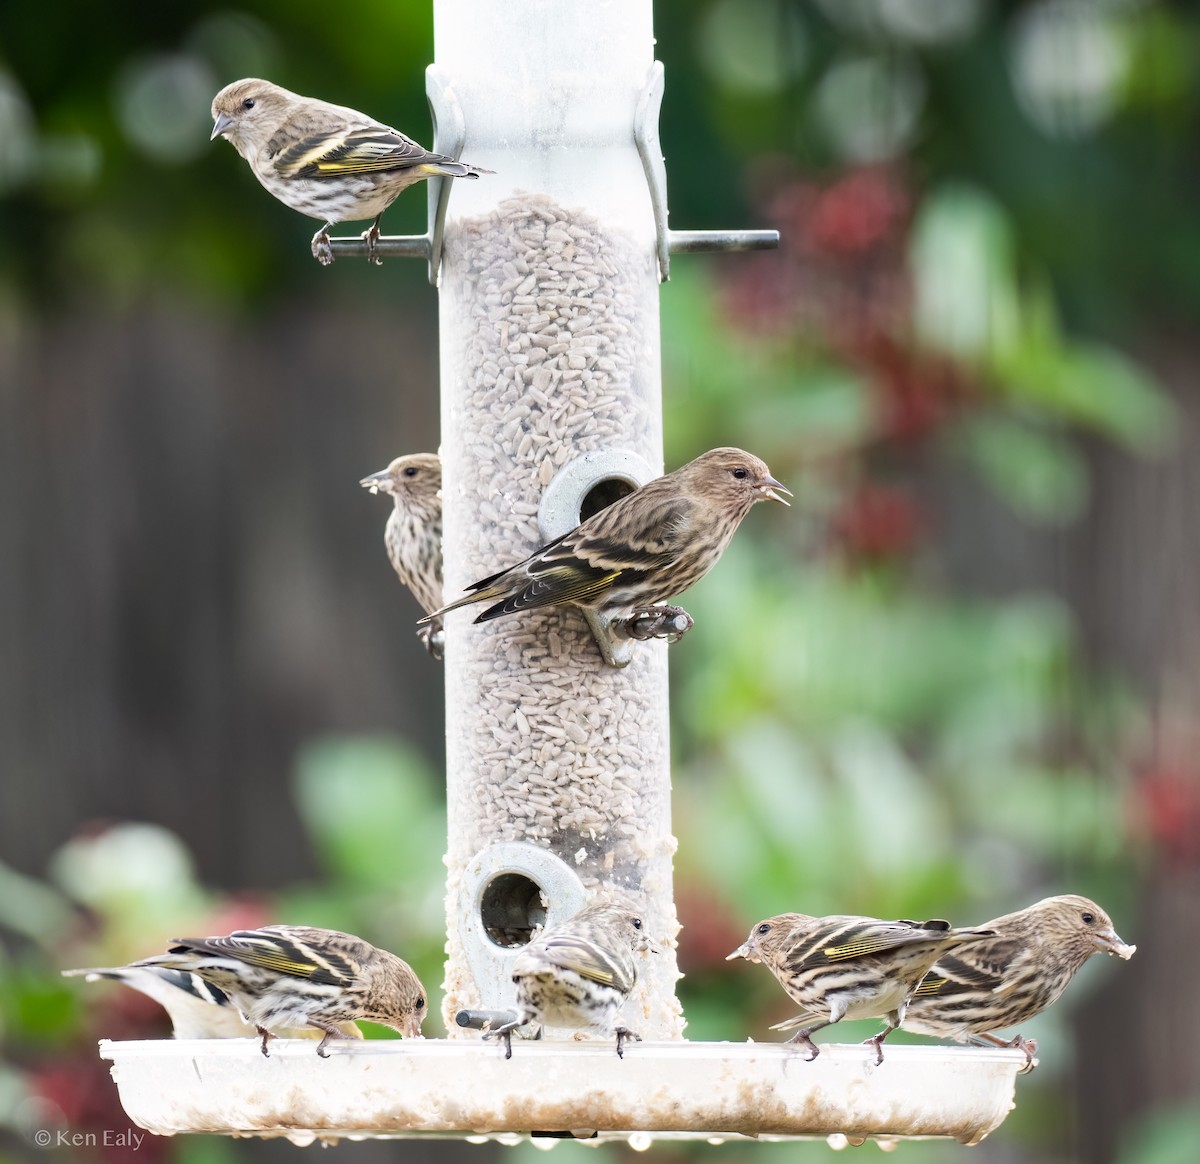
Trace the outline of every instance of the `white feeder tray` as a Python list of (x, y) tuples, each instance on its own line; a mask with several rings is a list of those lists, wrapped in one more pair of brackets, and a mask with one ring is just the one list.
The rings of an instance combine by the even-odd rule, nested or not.
[(1023, 1052), (936, 1046), (889, 1046), (883, 1065), (875, 1066), (872, 1049), (859, 1045), (824, 1045), (815, 1062), (781, 1044), (661, 1042), (630, 1044), (620, 1060), (610, 1043), (514, 1041), (513, 1057), (505, 1061), (502, 1047), (436, 1039), (331, 1043), (327, 1060), (316, 1056), (312, 1041), (276, 1040), (264, 1059), (257, 1040), (100, 1042), (126, 1111), (135, 1124), (158, 1135), (194, 1132), (247, 1136), (283, 1136), (299, 1144), (348, 1138), (413, 1138), (438, 1136), (517, 1143), (524, 1139), (628, 1140), (634, 1148), (647, 1148), (653, 1138), (715, 1140), (743, 1137), (766, 1139), (838, 1137), (835, 1144), (876, 1139), (950, 1137), (974, 1145), (998, 1126), (1012, 1108), (1016, 1074), (1026, 1061)]

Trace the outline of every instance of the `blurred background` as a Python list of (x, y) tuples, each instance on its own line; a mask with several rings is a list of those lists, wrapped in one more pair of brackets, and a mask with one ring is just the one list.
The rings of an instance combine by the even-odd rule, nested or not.
[[(1140, 952), (1128, 965), (1094, 958), (1055, 1008), (1023, 1030), (1041, 1042), (1041, 1067), (1017, 1081), (1017, 1110), (970, 1158), (989, 1163), (1192, 1164), (1200, 1137), (1200, 525), (1200, 391), (1200, 11), (1182, 0), (656, 0), (657, 52), (668, 77), (662, 122), (674, 227), (776, 226), (782, 249), (749, 257), (678, 257), (662, 293), (668, 466), (722, 443), (753, 448), (798, 495), (787, 521), (748, 521), (719, 568), (684, 599), (701, 626), (671, 651), (682, 994), (692, 1039), (762, 1037), (790, 1006), (766, 971), (722, 961), (756, 919), (783, 909), (983, 920), (1055, 892), (1094, 896)], [(356, 485), (399, 453), (437, 448), (436, 296), (418, 262), (314, 264), (310, 222), (269, 198), (226, 142), (209, 143), (211, 95), (246, 74), (364, 109), (430, 143), (423, 71), (433, 54), (430, 4), (261, 0), (235, 7), (198, 3), (112, 8), (0, 8), (0, 1159), (202, 1164), (293, 1159), (293, 1146), (193, 1137), (90, 1150), (33, 1148), (30, 1127), (126, 1128), (96, 1038), (150, 1037), (170, 1030), (157, 1006), (128, 990), (60, 979), (60, 967), (119, 963), (157, 950), (170, 935), (286, 920), (345, 928), (405, 953), (429, 984), (439, 983), (442, 935), (441, 673), (413, 637), (416, 603), (395, 583), (381, 546), (388, 503)], [(345, 1159), (529, 1156), (533, 1150), (414, 1144), (336, 1147)], [(653, 1149), (721, 1161), (827, 1157), (826, 1144)], [(412, 193), (387, 213), (388, 233), (422, 231), (426, 199)], [(940, 1161), (964, 1152), (957, 1144), (900, 1144), (899, 1157)]]

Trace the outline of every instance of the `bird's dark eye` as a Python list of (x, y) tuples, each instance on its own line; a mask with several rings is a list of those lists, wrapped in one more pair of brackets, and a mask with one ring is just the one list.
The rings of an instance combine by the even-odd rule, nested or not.
[(425, 1005), (425, 1001), (423, 997), (418, 996), (415, 1003), (416, 1009), (422, 1009)]
[(757, 928), (757, 933), (766, 935), (770, 931), (771, 927), (768, 923), (761, 923)]
[(748, 475), (748, 470), (743, 467), (739, 467), (731, 470), (733, 477), (737, 479), (745, 479)]
[(636, 930), (641, 930), (643, 925), (642, 919), (638, 917), (631, 918), (631, 923)]
[(254, 108), (256, 103), (255, 99), (251, 97), (247, 97), (242, 102), (242, 109), (249, 110)]
[(417, 475), (417, 470), (414, 466), (405, 467), (404, 474), (407, 477), (413, 477)]
[(1095, 920), (1095, 916), (1089, 912), (1083, 912), (1081, 915), (1083, 921), (1087, 924), (1092, 924)]

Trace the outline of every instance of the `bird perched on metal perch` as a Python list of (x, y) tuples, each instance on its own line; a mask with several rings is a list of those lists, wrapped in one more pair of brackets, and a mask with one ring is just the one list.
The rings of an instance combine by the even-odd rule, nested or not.
[(758, 457), (735, 447), (716, 448), (617, 500), (521, 562), (471, 585), (470, 594), (419, 620), (424, 624), (471, 603), (492, 602), (474, 621), (478, 623), (543, 606), (575, 606), (585, 615), (607, 663), (622, 666), (614, 655), (612, 639), (618, 637), (678, 636), (691, 627), (692, 618), (679, 608), (664, 603), (701, 579), (718, 561), (753, 504), (768, 499), (788, 504), (783, 495), (792, 496)]
[(324, 224), (312, 239), (312, 254), (325, 266), (334, 261), (328, 229), (339, 222), (375, 219), (364, 235), (369, 262), (380, 263), (377, 248), (381, 215), (405, 188), (430, 177), (475, 178), (490, 171), (426, 150), (404, 134), (354, 109), (299, 95), (265, 80), (249, 77), (229, 84), (216, 95), (210, 108), (215, 124), (210, 138), (225, 137), (248, 163), (259, 182), (282, 203)]
[(616, 1036), (617, 1055), (623, 1058), (625, 1041), (640, 1041), (640, 1036), (625, 1026), (614, 1023), (617, 1014), (637, 982), (636, 954), (642, 951), (659, 952), (646, 934), (637, 904), (623, 894), (611, 891), (595, 900), (566, 921), (545, 931), (526, 946), (512, 963), (512, 977), (518, 991), (515, 1018), (486, 1032), (483, 1038), (502, 1037), (508, 1059), (512, 1056), (511, 1032), (519, 1026), (534, 1022), (553, 1027), (590, 1030)]
[(789, 913), (766, 919), (753, 927), (748, 938), (727, 960), (739, 957), (766, 965), (803, 1013), (772, 1027), (773, 1031), (802, 1027), (788, 1040), (811, 1049), (810, 1061), (821, 1053), (810, 1037), (816, 1031), (845, 1019), (885, 1018), (885, 1029), (866, 1041), (876, 1048), (876, 1065), (883, 1063), (882, 1042), (901, 1022), (913, 990), (937, 960), (949, 950), (991, 935), (991, 929), (955, 929), (942, 919), (918, 922), (843, 915), (823, 917)]
[[(394, 459), (386, 469), (363, 478), (359, 484), (373, 493), (383, 492), (391, 496), (393, 507), (386, 524), (384, 539), (389, 561), (400, 580), (412, 593), (427, 615), (436, 611), (443, 602), (441, 464), (437, 454), (411, 454)], [(441, 619), (435, 618), (417, 633), (433, 658), (442, 659), (444, 636)]]
[(1108, 915), (1093, 901), (1075, 894), (1046, 898), (1022, 910), (982, 923), (995, 934), (940, 958), (913, 993), (901, 1025), (903, 1029), (922, 1034), (1022, 1050), (1027, 1056), (1026, 1071), (1032, 1067), (1038, 1044), (1018, 1033), (1007, 1041), (993, 1033), (1029, 1021), (1057, 1000), (1086, 961), (1098, 952), (1129, 960), (1137, 949), (1119, 938)]
[(323, 1032), (316, 1054), (327, 1058), (326, 1044), (332, 1039), (348, 1037), (341, 1024), (363, 1020), (382, 1024), (410, 1037), (418, 1037), (427, 1011), (427, 994), (411, 967), (401, 959), (354, 936), (337, 931), (298, 926), (274, 925), (217, 937), (175, 939), (166, 953), (134, 962), (131, 967), (165, 968), (193, 973), (223, 992), (262, 1039), (261, 1052), (268, 1056), (268, 1041), (290, 1028), (310, 1027)]

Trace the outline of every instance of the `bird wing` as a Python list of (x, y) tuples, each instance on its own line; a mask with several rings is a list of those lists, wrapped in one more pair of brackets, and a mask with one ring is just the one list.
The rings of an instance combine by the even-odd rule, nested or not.
[(671, 565), (694, 533), (694, 502), (676, 494), (658, 495), (647, 487), (600, 512), (568, 535), (548, 556), (552, 562), (559, 555), (581, 560), (597, 571), (645, 571)]
[(618, 959), (614, 958), (594, 942), (580, 936), (568, 934), (550, 935), (538, 942), (536, 954), (542, 959), (561, 969), (571, 971), (591, 981), (628, 993), (633, 987), (633, 973)]
[[(1021, 950), (1020, 942), (1002, 939), (990, 940), (985, 939), (953, 954), (943, 955), (921, 981), (914, 993), (913, 998), (948, 997), (961, 994), (987, 992), (1003, 993), (1006, 988), (1006, 972), (1020, 956)], [(1017, 979), (1008, 977), (1010, 984)]]
[(275, 156), (273, 164), (279, 176), (287, 178), (332, 178), (355, 174), (414, 168), (428, 163), (449, 160), (431, 153), (398, 131), (385, 126), (375, 124), (348, 130), (343, 127), (311, 133), (289, 145)]
[(469, 585), (466, 596), (444, 606), (418, 620), (418, 625), (430, 623), (455, 609), (500, 597), (502, 601), (484, 611), (475, 621), (482, 622), (519, 610), (550, 604), (577, 601), (601, 592), (615, 580), (617, 572), (600, 572), (592, 574), (583, 566), (573, 569), (565, 563), (556, 567), (543, 567), (541, 557), (557, 547), (569, 536), (570, 532), (538, 549), (528, 559)]
[(660, 493), (653, 488), (661, 477), (594, 515), (581, 525), (536, 550), (527, 559), (468, 586), (469, 594), (418, 621), (423, 624), (461, 607), (496, 598), (502, 599), (482, 612), (474, 621), (483, 622), (524, 609), (569, 603), (587, 604), (619, 584), (631, 584), (647, 573), (670, 565), (689, 542), (694, 528), (694, 503), (674, 493)]
[(488, 621), (503, 615), (543, 606), (571, 603), (586, 603), (608, 591), (623, 573), (618, 570), (597, 570), (578, 560), (551, 565), (540, 563), (530, 568), (530, 577), (520, 589), (489, 608), (477, 617), (476, 622)]
[(937, 927), (933, 931), (906, 921), (884, 921), (868, 918), (844, 917), (831, 919), (804, 939), (788, 959), (788, 966), (793, 969), (841, 962), (883, 952), (914, 943), (944, 937), (944, 931)]
[(478, 585), (492, 591), (480, 593), (475, 600), (495, 595), (504, 578), (517, 588), (508, 590), (502, 601), (484, 611), (476, 620), (481, 622), (520, 610), (567, 603), (588, 604), (619, 585), (632, 585), (649, 573), (668, 567), (677, 558), (691, 528), (692, 502), (678, 496), (658, 498), (644, 496), (644, 491), (629, 495), (628, 501), (637, 498), (640, 504), (625, 506), (619, 501), (559, 539), (543, 547), (523, 563)]
[(174, 940), (169, 953), (193, 953), (234, 959), (249, 965), (305, 979), (313, 983), (346, 987), (353, 985), (355, 978), (353, 966), (324, 943), (319, 951), (314, 944), (305, 940), (305, 929), (301, 927), (272, 926), (250, 931), (236, 931), (228, 936)]

